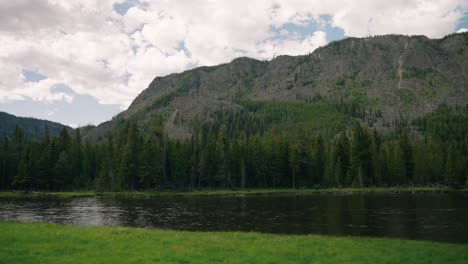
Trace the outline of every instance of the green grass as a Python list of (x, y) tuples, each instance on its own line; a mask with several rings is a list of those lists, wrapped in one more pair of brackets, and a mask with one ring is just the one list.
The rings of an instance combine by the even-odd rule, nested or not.
[(322, 193), (372, 193), (376, 192), (381, 193), (389, 192), (393, 193), (412, 192), (437, 192), (441, 193), (452, 192), (468, 192), (468, 189), (460, 189), (456, 190), (442, 187), (412, 187), (408, 188), (392, 187), (375, 187), (371, 188), (342, 188), (306, 189), (241, 189), (237, 190), (215, 189), (189, 190), (183, 191), (179, 190), (151, 191), (130, 191), (108, 192), (97, 192), (93, 191), (79, 192), (34, 192), (12, 191), (0, 191), (0, 198), (30, 197), (51, 196), (67, 198), (76, 197), (110, 196), (142, 197), (173, 196), (214, 196), (259, 195), (290, 194), (298, 194), (302, 195)]
[(189, 232), (117, 227), (81, 227), (50, 224), (29, 224), (0, 222), (0, 263), (172, 263), (368, 263), (468, 263), (468, 246), (451, 244), (391, 239), (338, 237), (331, 237), (312, 235), (277, 235), (253, 233), (225, 232)]

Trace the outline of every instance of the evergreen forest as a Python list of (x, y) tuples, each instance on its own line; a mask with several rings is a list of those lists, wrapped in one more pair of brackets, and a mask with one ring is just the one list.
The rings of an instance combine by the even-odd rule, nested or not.
[(57, 136), (52, 136), (46, 125), (40, 139), (26, 137), (24, 131), (17, 125), (12, 136), (4, 136), (0, 143), (0, 189), (67, 191), (65, 190), (93, 190), (102, 191), (225, 188), (229, 189), (248, 188), (310, 188), (333, 187), (412, 186), (433, 186), (444, 185), (456, 188), (466, 185), (468, 168), (468, 107), (442, 105), (431, 114), (408, 121), (403, 118), (390, 122), (386, 121), (379, 125), (371, 121), (380, 113), (371, 113), (349, 105), (331, 105), (313, 102), (245, 102), (242, 109), (220, 109), (210, 114), (210, 118), (202, 121), (192, 120), (192, 137), (183, 139), (173, 139), (165, 132), (163, 115), (154, 115), (151, 121), (141, 125), (135, 120), (122, 120), (120, 127), (96, 142), (85, 140), (80, 129), (70, 130), (64, 127)]

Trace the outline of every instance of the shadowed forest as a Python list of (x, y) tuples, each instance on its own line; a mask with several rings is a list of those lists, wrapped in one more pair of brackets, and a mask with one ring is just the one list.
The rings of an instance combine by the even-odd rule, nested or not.
[(208, 122), (193, 122), (193, 136), (189, 139), (171, 139), (165, 134), (162, 117), (157, 115), (143, 126), (128, 119), (119, 129), (96, 142), (84, 141), (79, 128), (73, 131), (63, 128), (57, 137), (50, 136), (46, 126), (40, 140), (27, 138), (18, 126), (11, 137), (4, 137), (1, 142), (0, 155), (0, 189), (43, 190), (89, 190), (108, 191), (154, 189), (234, 188), (294, 188), (446, 185), (456, 188), (465, 185), (468, 169), (468, 107), (441, 105), (437, 111), (411, 122), (396, 122), (389, 124), (392, 128), (365, 126), (366, 112), (348, 105), (330, 105), (313, 103), (263, 102), (248, 102), (243, 109), (232, 109), (213, 112)]

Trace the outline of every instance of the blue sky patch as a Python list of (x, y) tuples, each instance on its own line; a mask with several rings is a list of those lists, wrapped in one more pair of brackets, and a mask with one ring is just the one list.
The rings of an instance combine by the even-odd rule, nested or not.
[(26, 80), (26, 82), (38, 82), (42, 80), (47, 79), (47, 76), (41, 74), (35, 71), (25, 69), (22, 73)]
[(280, 33), (285, 30), (290, 34), (296, 34), (303, 39), (309, 36), (314, 34), (314, 32), (318, 31), (322, 31), (326, 32), (327, 36), (327, 41), (329, 42), (342, 39), (345, 37), (343, 29), (332, 26), (331, 21), (331, 16), (321, 16), (320, 19), (321, 21), (319, 22), (312, 20), (305, 24), (301, 25), (296, 24), (292, 23), (284, 23), (281, 27), (277, 28), (271, 28), (271, 31), (277, 34), (273, 39), (279, 39), (284, 38)]
[(465, 12), (464, 15), (460, 21), (459, 21), (456, 29), (457, 31), (461, 29), (461, 28), (465, 28), (468, 29), (468, 12)]
[(62, 92), (73, 96), (74, 98), (72, 103), (68, 103), (64, 101), (57, 101), (49, 102), (35, 101), (29, 98), (22, 100), (5, 102), (0, 104), (0, 110), (19, 116), (31, 117), (33, 112), (34, 113), (33, 117), (42, 119), (46, 119), (68, 125), (82, 125), (93, 124), (97, 125), (105, 120), (110, 120), (113, 116), (122, 111), (119, 105), (99, 104), (96, 98), (89, 95), (79, 95), (67, 86), (59, 85), (52, 88), (52, 92), (57, 93)]
[(123, 16), (123, 15), (127, 14), (126, 13), (129, 9), (137, 4), (138, 4), (139, 1), (137, 0), (128, 0), (122, 3), (115, 3), (113, 6), (114, 10), (119, 14)]

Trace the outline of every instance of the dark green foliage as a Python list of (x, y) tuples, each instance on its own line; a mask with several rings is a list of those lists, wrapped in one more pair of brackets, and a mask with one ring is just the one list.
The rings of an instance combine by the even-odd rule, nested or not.
[[(70, 184), (70, 180), (73, 176), (72, 166), (70, 161), (70, 157), (66, 151), (62, 151), (59, 155), (59, 156), (53, 168), (54, 181), (54, 185), (61, 186)], [(45, 175), (49, 177), (51, 176), (47, 175)]]
[(408, 68), (410, 69), (405, 69), (405, 71), (403, 73), (403, 78), (408, 79), (414, 78), (421, 79), (425, 78), (425, 77), (434, 72), (434, 70), (430, 68), (423, 68), (425, 69), (419, 68)]
[(433, 137), (443, 141), (466, 141), (468, 126), (468, 106), (460, 106), (450, 107), (446, 105), (442, 105), (440, 108), (427, 116), (423, 118), (416, 119), (413, 123), (415, 127)]
[(154, 109), (156, 109), (163, 106), (167, 106), (171, 101), (173, 98), (177, 96), (177, 92), (176, 91), (172, 91), (160, 96), (156, 99), (152, 101), (147, 104), (142, 112), (148, 112)]
[(37, 140), (43, 137), (44, 128), (48, 126), (49, 133), (54, 136), (58, 135), (59, 131), (64, 127), (68, 130), (71, 130), (71, 128), (58, 123), (33, 118), (17, 117), (4, 112), (0, 112), (0, 136), (5, 136), (10, 137), (14, 133), (16, 126), (22, 129), (24, 137)]
[(362, 81), (361, 81), (360, 85), (363, 87), (367, 87), (371, 85), (373, 82), (374, 81), (368, 80), (364, 80)]
[(133, 124), (128, 124), (129, 127), (126, 142), (122, 148), (119, 170), (118, 171), (118, 176), (123, 186), (121, 186), (125, 189), (129, 189), (133, 190), (137, 187), (138, 179), (137, 179), (139, 163), (138, 154), (140, 152), (141, 144), (141, 140), (137, 126), (134, 122)]
[(328, 49), (332, 54), (337, 55), (345, 55), (354, 54), (356, 51), (351, 47), (353, 46), (349, 44), (358, 39), (350, 37), (349, 37), (347, 38), (342, 40), (330, 42), (326, 47), (327, 51)]
[(156, 155), (155, 144), (150, 140), (146, 140), (143, 145), (139, 155), (138, 174), (137, 172), (138, 178), (138, 184), (144, 188), (150, 188), (153, 184), (154, 180), (153, 178), (157, 174), (156, 167), (153, 161)]
[(347, 180), (350, 185), (354, 187), (363, 187), (373, 183), (372, 161), (370, 140), (368, 132), (356, 121), (353, 126), (352, 133), (353, 135), (350, 148), (350, 163)]
[(404, 165), (404, 182), (407, 184), (412, 184), (413, 182), (414, 166), (414, 161), (412, 147), (410, 143), (410, 141), (408, 137), (408, 133), (405, 129), (401, 135), (399, 142), (399, 149), (401, 152), (399, 156), (402, 158)]
[(194, 123), (192, 138), (173, 140), (166, 136), (161, 116), (155, 116), (144, 128), (132, 121), (124, 121), (122, 128), (107, 136), (107, 140), (94, 144), (82, 141), (79, 129), (70, 135), (67, 129), (62, 129), (57, 137), (49, 136), (49, 129), (45, 127), (41, 141), (26, 139), (21, 127), (16, 127), (11, 137), (4, 137), (0, 142), (0, 187), (4, 189), (43, 190), (74, 190), (95, 189), (99, 191), (107, 191), (144, 189), (243, 188), (313, 188), (326, 186), (353, 187), (445, 184), (457, 189), (465, 185), (468, 168), (468, 108), (442, 106), (432, 114), (416, 120), (410, 125), (395, 123), (395, 132), (382, 134), (375, 129), (371, 131), (356, 119), (349, 129), (350, 114), (359, 114), (359, 108), (354, 109), (345, 103), (331, 106), (313, 103), (261, 103), (243, 102), (244, 109), (222, 109), (214, 114), (204, 123)]
[(345, 80), (346, 79), (342, 78), (340, 80), (339, 78), (336, 82), (336, 85), (340, 86), (344, 86), (345, 84)]
[(115, 167), (116, 161), (116, 156), (114, 150), (114, 143), (112, 135), (107, 136), (107, 141), (98, 151), (100, 154), (100, 168), (96, 168), (96, 170), (99, 170), (97, 177), (95, 181), (95, 186), (96, 190), (101, 191), (115, 191), (118, 189), (119, 183), (116, 176), (116, 171)]
[(332, 160), (332, 169), (334, 172), (332, 178), (331, 185), (339, 186), (340, 187), (345, 185), (346, 181), (346, 177), (349, 166), (350, 159), (349, 154), (350, 156), (350, 145), (348, 137), (343, 133), (341, 133), (333, 149)]
[(461, 153), (459, 153), (454, 145), (451, 145), (448, 150), (447, 157), (445, 165), (444, 177), (445, 177), (446, 184), (453, 188), (457, 188), (461, 187), (464, 183), (464, 170), (462, 162), (464, 161), (459, 159)]

